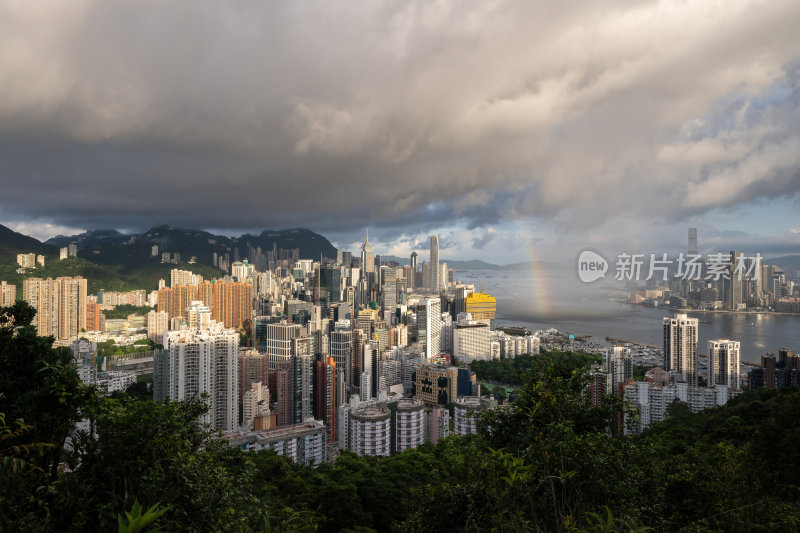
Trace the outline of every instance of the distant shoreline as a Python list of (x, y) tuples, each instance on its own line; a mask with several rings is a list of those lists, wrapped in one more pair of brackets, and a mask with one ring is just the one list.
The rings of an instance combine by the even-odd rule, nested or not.
[(669, 306), (651, 306), (640, 303), (629, 302), (633, 305), (654, 309), (663, 309), (675, 312), (690, 313), (730, 314), (757, 315), (778, 315), (795, 316), (800, 317), (799, 313), (782, 312), (774, 311), (764, 311), (746, 310), (742, 311), (720, 310), (706, 310), (686, 308), (677, 308)]

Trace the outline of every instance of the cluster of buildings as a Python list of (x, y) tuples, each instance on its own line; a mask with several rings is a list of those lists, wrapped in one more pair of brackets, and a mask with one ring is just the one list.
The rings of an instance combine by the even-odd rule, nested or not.
[[(61, 345), (73, 345), (82, 378), (109, 393), (126, 388), (140, 376), (152, 372), (155, 401), (205, 398), (210, 410), (202, 422), (225, 433), (232, 444), (250, 450), (270, 448), (304, 462), (322, 462), (344, 448), (361, 454), (386, 455), (454, 434), (476, 432), (475, 413), (493, 405), (482, 400), (475, 375), (464, 366), (472, 362), (538, 351), (538, 339), (529, 335), (511, 335), (495, 330), (496, 299), (469, 285), (456, 283), (450, 270), (438, 259), (438, 238), (432, 236), (429, 260), (418, 264), (418, 254), (412, 254), (409, 265), (388, 264), (375, 254), (367, 237), (359, 257), (341, 250), (334, 258), (300, 259), (298, 250), (247, 251), (253, 256), (234, 260), (226, 277), (210, 281), (190, 271), (176, 269), (152, 291), (102, 292), (88, 296), (86, 278), (25, 279), (22, 296), (37, 310), (36, 325), (42, 335), (53, 335)], [(164, 349), (108, 359), (99, 371), (96, 362), (96, 343), (106, 339), (128, 344), (147, 338)], [(147, 315), (107, 320), (103, 313), (120, 305), (151, 306)], [(13, 302), (17, 287), (2, 284), (3, 299)]]
[(726, 339), (710, 340), (707, 344), (707, 360), (704, 373), (700, 368), (697, 349), (699, 320), (680, 313), (663, 319), (663, 358), (661, 366), (654, 367), (647, 372), (643, 381), (633, 380), (633, 367), (630, 349), (623, 346), (614, 346), (605, 353), (602, 369), (593, 374), (588, 391), (593, 403), (599, 404), (607, 393), (625, 398), (633, 409), (625, 413), (624, 418), (620, 420), (625, 433), (640, 433), (652, 423), (664, 420), (667, 415), (667, 408), (675, 399), (687, 403), (693, 412), (725, 404), (732, 398), (741, 393), (740, 356), (740, 342)]
[[(687, 264), (665, 284), (658, 284), (655, 278), (648, 281), (645, 289), (635, 291), (631, 296), (632, 303), (656, 306), (661, 305), (679, 309), (690, 308), (698, 309), (740, 311), (751, 309), (758, 309), (792, 313), (800, 312), (800, 288), (777, 266), (763, 263), (760, 255), (750, 257), (737, 250), (723, 256), (710, 256), (699, 262), (694, 276), (689, 275), (691, 268)], [(688, 257), (699, 257), (697, 249), (697, 228), (689, 228)], [(723, 260), (722, 268), (712, 264), (711, 258)]]
[[(476, 432), (476, 413), (494, 405), (482, 399), (475, 375), (465, 365), (475, 361), (539, 352), (539, 339), (529, 334), (512, 335), (495, 329), (496, 299), (471, 285), (458, 283), (439, 257), (438, 238), (433, 235), (427, 262), (413, 252), (408, 265), (386, 262), (376, 255), (367, 236), (359, 256), (340, 250), (336, 258), (300, 259), (298, 250), (248, 250), (248, 257), (215, 256), (215, 264), (227, 263), (229, 274), (212, 281), (187, 270), (172, 269), (168, 281), (161, 280), (157, 289), (87, 295), (85, 278), (26, 279), (23, 288), (24, 297), (37, 311), (37, 326), (41, 335), (54, 335), (63, 345), (76, 344), (76, 353), (84, 379), (110, 392), (124, 388), (141, 375), (152, 372), (155, 401), (205, 398), (210, 409), (202, 422), (225, 433), (231, 444), (249, 450), (274, 449), (302, 462), (322, 462), (342, 448), (366, 455), (387, 455), (453, 434)], [(109, 360), (108, 366), (98, 372), (91, 356), (93, 343), (109, 338), (128, 343), (147, 338), (164, 349)], [(103, 312), (120, 305), (151, 306), (149, 313), (120, 319), (106, 319)]]

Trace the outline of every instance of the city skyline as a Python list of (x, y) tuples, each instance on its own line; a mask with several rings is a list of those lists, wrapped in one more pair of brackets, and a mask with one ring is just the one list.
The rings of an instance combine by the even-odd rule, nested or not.
[[(366, 226), (372, 227), (377, 253), (407, 256), (426, 235), (438, 234), (443, 258), (472, 259), (478, 253), (498, 263), (521, 262), (535, 255), (573, 255), (576, 248), (671, 247), (683, 241), (686, 226), (698, 227), (700, 241), (723, 251), (759, 243), (764, 253), (784, 254), (798, 248), (800, 232), (797, 221), (800, 155), (798, 88), (800, 39), (792, 22), (800, 17), (797, 2), (694, 4), (609, 2), (553, 7), (515, 3), (357, 5), (252, 5), (242, 8), (198, 1), (172, 11), (145, 4), (128, 7), (88, 1), (56, 4), (49, 10), (23, 3), (1, 4), (0, 61), (9, 83), (0, 84), (1, 224), (40, 238), (101, 228), (141, 231), (159, 223), (237, 233), (256, 229), (305, 226), (324, 233), (342, 247), (354, 250)], [(185, 37), (186, 46), (174, 47), (176, 33)], [(146, 41), (137, 28), (149, 27)]]

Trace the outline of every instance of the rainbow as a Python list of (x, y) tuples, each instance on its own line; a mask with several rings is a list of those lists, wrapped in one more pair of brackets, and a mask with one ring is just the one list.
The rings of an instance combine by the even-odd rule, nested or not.
[(541, 316), (550, 316), (552, 309), (552, 301), (547, 280), (547, 272), (541, 267), (537, 251), (533, 243), (533, 239), (526, 239), (527, 251), (531, 261), (530, 268), (532, 279), (532, 290), (530, 295), (531, 309), (537, 314)]

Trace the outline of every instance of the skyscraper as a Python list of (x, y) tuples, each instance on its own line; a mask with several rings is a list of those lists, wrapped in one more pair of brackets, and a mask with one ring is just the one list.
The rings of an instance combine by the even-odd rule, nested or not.
[(55, 279), (30, 278), (23, 281), (23, 298), (37, 311), (33, 321), (40, 336), (53, 336), (57, 339), (72, 339), (77, 338), (81, 331), (87, 327), (87, 280), (81, 277), (60, 277)]
[(724, 339), (708, 340), (708, 386), (721, 385), (726, 385), (731, 389), (739, 389), (740, 342)]
[(419, 343), (422, 349), (422, 353), (427, 362), (431, 357), (438, 355), (440, 348), (441, 320), (441, 304), (439, 298), (431, 298), (420, 301), (417, 310), (417, 323)]
[(688, 228), (688, 255), (697, 255), (697, 228)]
[(438, 293), (440, 289), (439, 256), (439, 245), (438, 236), (434, 234), (430, 239), (430, 283), (429, 288), (433, 293)]
[(368, 239), (368, 229), (367, 231), (366, 238), (364, 243), (361, 249), (361, 264), (362, 272), (374, 272), (374, 250), (371, 244)]
[(698, 318), (688, 318), (686, 314), (677, 314), (674, 318), (664, 317), (663, 322), (664, 354), (664, 370), (679, 372), (690, 387), (697, 387), (697, 360)]
[(415, 281), (416, 275), (418, 268), (418, 255), (416, 252), (412, 252), (410, 258), (410, 267), (411, 273), (407, 280), (408, 288), (415, 289)]
[(730, 264), (728, 273), (729, 279), (725, 280), (725, 298), (727, 302), (727, 306), (732, 310), (736, 310), (739, 304), (743, 303), (743, 294), (744, 274), (740, 269), (744, 266), (740, 264), (742, 260), (742, 252), (730, 251)]
[(201, 421), (209, 423), (215, 428), (229, 431), (237, 428), (239, 416), (238, 371), (238, 362), (237, 358), (239, 339), (238, 333), (231, 329), (225, 329), (222, 324), (213, 322), (207, 330), (180, 330), (165, 333), (164, 338), (169, 355), (169, 373), (168, 384), (169, 398), (174, 401), (197, 399), (204, 393), (208, 394), (209, 411)]
[(336, 362), (334, 361), (333, 357), (329, 357), (324, 361), (317, 361), (316, 364), (314, 393), (315, 403), (315, 418), (319, 420), (323, 420), (326, 426), (328, 438), (328, 442), (336, 442), (336, 435), (337, 415), (339, 406), (338, 399), (340, 395), (337, 390), (337, 386), (339, 382)]

